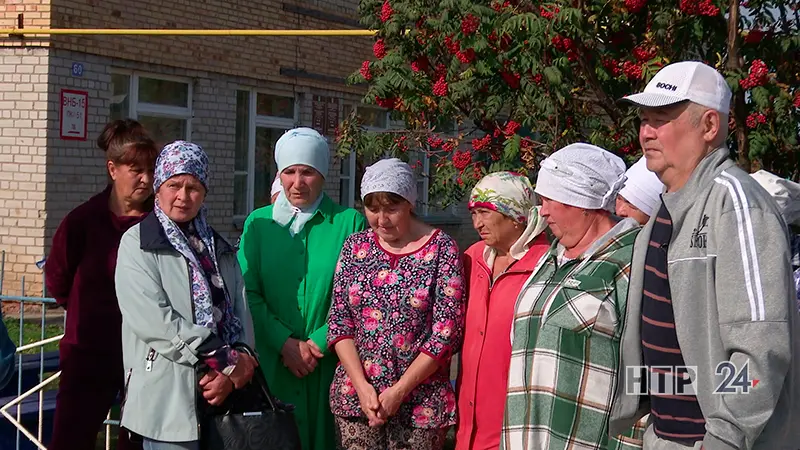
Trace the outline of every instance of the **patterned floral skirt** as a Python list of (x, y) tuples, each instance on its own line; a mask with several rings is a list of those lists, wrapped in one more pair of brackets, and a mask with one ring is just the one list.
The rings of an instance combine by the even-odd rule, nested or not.
[(378, 449), (395, 450), (442, 450), (446, 437), (448, 428), (424, 429), (402, 426), (390, 420), (386, 425), (379, 427), (370, 427), (366, 418), (349, 418), (336, 416), (336, 430), (337, 450), (374, 450)]

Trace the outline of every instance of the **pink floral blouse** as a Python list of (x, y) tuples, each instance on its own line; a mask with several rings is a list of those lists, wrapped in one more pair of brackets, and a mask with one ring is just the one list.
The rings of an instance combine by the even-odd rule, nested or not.
[[(440, 428), (455, 424), (456, 412), (455, 394), (449, 379), (450, 357), (459, 350), (462, 341), (465, 313), (464, 275), (461, 257), (456, 243), (450, 236), (438, 230), (421, 249), (411, 254), (397, 255), (384, 251), (372, 229), (351, 235), (345, 242), (335, 271), (328, 337), (329, 348), (344, 338), (352, 338), (361, 358), (367, 379), (379, 393), (395, 384), (419, 354), (424, 352), (441, 363), (438, 370), (412, 392), (399, 409), (396, 418), (401, 424), (418, 428)], [(358, 396), (343, 366), (338, 364), (330, 392), (330, 403), (333, 414), (343, 417), (363, 417)]]

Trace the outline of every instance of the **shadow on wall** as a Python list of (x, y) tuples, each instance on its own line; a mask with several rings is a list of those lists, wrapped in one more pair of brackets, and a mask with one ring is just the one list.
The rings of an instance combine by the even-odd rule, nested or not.
[(51, 48), (47, 76), (47, 123), (45, 185), (45, 209), (38, 214), (44, 217), (44, 245), (42, 258), (47, 256), (52, 244), (52, 238), (58, 226), (69, 211), (102, 190), (108, 182), (108, 177), (104, 164), (104, 153), (96, 146), (96, 139), (108, 120), (111, 84), (110, 65), (102, 58)]

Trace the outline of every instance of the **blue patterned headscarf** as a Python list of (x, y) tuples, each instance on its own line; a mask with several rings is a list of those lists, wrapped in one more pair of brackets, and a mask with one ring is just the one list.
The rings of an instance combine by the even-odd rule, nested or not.
[(154, 191), (157, 192), (160, 186), (168, 179), (174, 176), (185, 174), (193, 175), (208, 190), (208, 183), (209, 160), (207, 155), (199, 145), (180, 140), (165, 146), (158, 157), (156, 163), (154, 182)]
[[(225, 292), (225, 305), (214, 306), (210, 285), (196, 253), (188, 241), (193, 237), (188, 237), (178, 225), (168, 217), (161, 207), (156, 195), (154, 211), (171, 245), (188, 260), (190, 268), (192, 295), (195, 313), (194, 321), (198, 325), (209, 328), (227, 343), (231, 344), (237, 341), (242, 329), (240, 321), (235, 317), (231, 301), (221, 276), (216, 254), (213, 230), (207, 222), (207, 210), (205, 205), (201, 206), (197, 215), (189, 226), (195, 230), (214, 263), (214, 274), (211, 281)], [(184, 141), (176, 141), (164, 147), (156, 161), (154, 184), (154, 191), (158, 192), (159, 187), (168, 179), (178, 175), (191, 174), (208, 190), (209, 158), (200, 146)], [(218, 323), (224, 324), (223, 328), (218, 330)]]

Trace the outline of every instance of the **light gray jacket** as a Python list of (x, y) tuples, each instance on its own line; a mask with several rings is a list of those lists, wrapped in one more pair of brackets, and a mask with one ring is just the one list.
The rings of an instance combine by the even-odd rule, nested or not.
[[(199, 438), (199, 428), (196, 411), (196, 395), (198, 391), (198, 382), (195, 365), (199, 362), (197, 348), (212, 334), (209, 329), (194, 324), (188, 264), (185, 258), (170, 245), (155, 215), (151, 214), (140, 223), (132, 227), (123, 235), (118, 254), (115, 278), (116, 291), (123, 320), (122, 328), (123, 359), (125, 370), (126, 390), (121, 413), (121, 426), (150, 439), (165, 441), (193, 441)], [(254, 348), (252, 322), (245, 295), (245, 288), (235, 250), (218, 235), (215, 248), (224, 284), (234, 302), (234, 314), (242, 321), (243, 329), (240, 340)], [(155, 352), (147, 361), (151, 348)]]
[[(669, 282), (678, 339), (686, 365), (698, 367), (694, 382), (698, 401), (706, 421), (706, 436), (694, 446), (708, 450), (751, 449), (777, 450), (798, 447), (799, 411), (797, 381), (800, 358), (797, 331), (798, 316), (791, 270), (789, 239), (786, 226), (774, 201), (762, 187), (730, 160), (728, 148), (720, 148), (702, 160), (682, 189), (662, 196), (673, 223), (673, 233), (667, 249)], [(634, 249), (626, 325), (623, 335), (620, 375), (611, 417), (611, 433), (620, 433), (648, 411), (647, 405), (639, 405), (639, 396), (625, 396), (626, 383), (630, 383), (624, 367), (642, 365), (640, 339), (641, 303), (645, 256), (655, 218), (655, 214), (639, 235)], [(746, 393), (720, 393), (724, 388), (732, 386), (746, 364), (748, 383), (759, 382)], [(644, 449), (676, 449), (685, 447), (658, 438), (644, 441)], [(723, 362), (731, 362), (737, 368), (734, 376), (726, 381), (727, 369), (716, 369)]]

